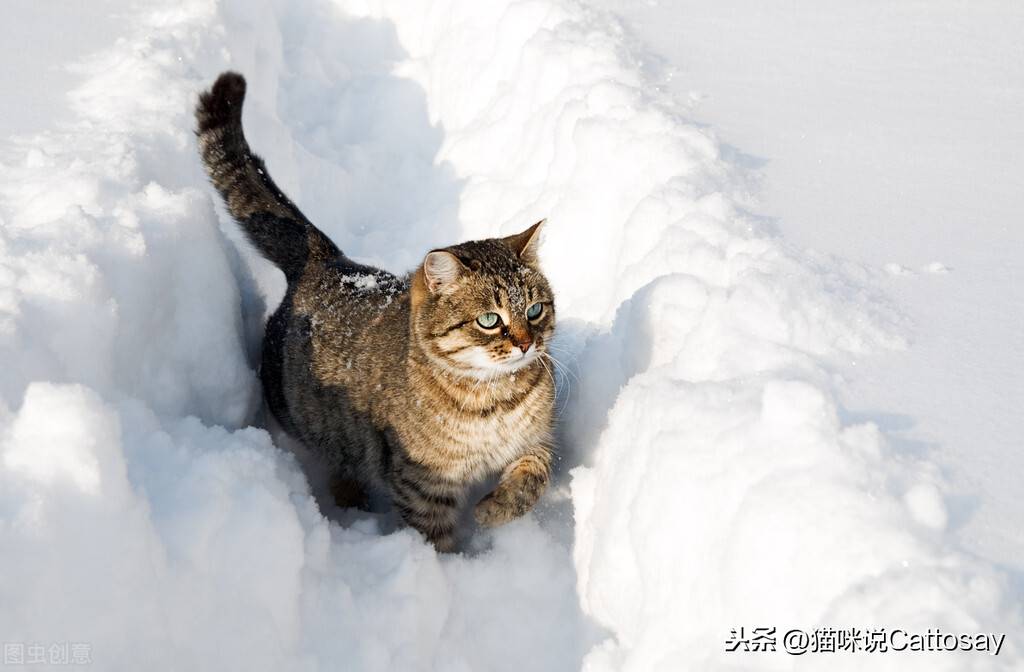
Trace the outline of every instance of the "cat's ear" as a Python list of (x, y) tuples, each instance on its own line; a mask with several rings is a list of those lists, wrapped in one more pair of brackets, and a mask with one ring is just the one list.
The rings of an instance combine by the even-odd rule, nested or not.
[(542, 219), (522, 232), (502, 239), (516, 254), (524, 263), (531, 264), (537, 264), (537, 253), (540, 230), (545, 223), (547, 219)]
[(424, 279), (428, 288), (432, 292), (438, 292), (454, 283), (467, 269), (454, 254), (443, 250), (436, 250), (428, 253), (423, 263)]

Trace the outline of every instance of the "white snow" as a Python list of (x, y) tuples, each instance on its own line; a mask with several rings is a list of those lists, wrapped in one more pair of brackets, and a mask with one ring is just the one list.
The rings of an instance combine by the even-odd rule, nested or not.
[[(355, 0), (310, 3), (191, 0), (175, 5), (119, 6), (109, 46), (74, 63), (75, 88), (45, 126), (9, 125), (0, 154), (0, 614), (3, 642), (89, 642), (96, 669), (592, 670), (862, 668), (863, 656), (738, 658), (723, 651), (731, 627), (872, 627), (1010, 633), (1000, 656), (943, 654), (870, 658), (872, 668), (953, 670), (1020, 664), (1021, 598), (1010, 574), (962, 550), (951, 529), (942, 464), (895, 450), (876, 423), (844, 421), (839, 366), (905, 347), (907, 322), (862, 266), (798, 248), (749, 211), (755, 181), (713, 134), (680, 116), (676, 104), (645, 79), (644, 52), (608, 16), (571, 1)], [(204, 182), (191, 133), (193, 97), (229, 66), (248, 75), (247, 133), (282, 188), (352, 256), (405, 270), (437, 245), (513, 232), (547, 216), (542, 259), (558, 295), (561, 459), (555, 485), (536, 512), (494, 533), (479, 533), (470, 554), (439, 557), (414, 531), (385, 529), (375, 517), (324, 518), (295, 459), (259, 427), (259, 391), (254, 369), (262, 320), (283, 292), (283, 277), (245, 247)], [(53, 20), (81, 22), (86, 8)]]
[(1018, 473), (1024, 472), (1024, 414), (1018, 412), (1024, 400), (1024, 286), (1019, 269), (1024, 242), (1020, 157), (1024, 152), (1024, 128), (1019, 121), (1024, 104), (1024, 5), (1013, 0), (898, 2), (879, 0), (796, 0), (782, 5), (749, 0), (593, 1), (621, 13), (633, 39), (643, 39), (655, 52), (645, 56), (643, 65), (656, 84), (677, 96), (678, 107), (700, 122), (710, 123), (735, 161), (758, 169), (761, 180), (754, 211), (771, 217), (788, 241), (870, 265), (880, 288), (898, 304), (909, 325), (902, 330), (913, 345), (909, 352), (886, 353), (842, 367), (841, 403), (854, 417), (873, 417), (902, 449), (928, 452), (948, 471), (957, 534), (972, 551), (1024, 572), (1024, 538)]

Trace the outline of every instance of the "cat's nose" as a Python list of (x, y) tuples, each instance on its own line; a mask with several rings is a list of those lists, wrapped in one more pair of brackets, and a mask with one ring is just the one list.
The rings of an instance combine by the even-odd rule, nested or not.
[(526, 341), (516, 342), (516, 346), (525, 354), (533, 344), (532, 340), (524, 340)]

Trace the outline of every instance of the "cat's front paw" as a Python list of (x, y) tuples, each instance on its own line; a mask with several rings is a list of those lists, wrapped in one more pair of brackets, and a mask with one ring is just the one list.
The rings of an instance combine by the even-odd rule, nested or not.
[(474, 511), (474, 518), (481, 527), (495, 527), (507, 523), (516, 517), (514, 500), (510, 495), (500, 489), (488, 495), (477, 504)]
[(538, 461), (525, 458), (510, 467), (494, 491), (482, 499), (475, 507), (474, 516), (479, 525), (485, 527), (495, 527), (525, 515), (534, 505), (546, 487), (548, 478), (546, 466)]

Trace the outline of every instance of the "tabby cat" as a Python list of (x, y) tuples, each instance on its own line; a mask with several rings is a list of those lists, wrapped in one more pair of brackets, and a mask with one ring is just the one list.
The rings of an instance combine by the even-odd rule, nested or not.
[(473, 241), (430, 251), (417, 269), (403, 278), (350, 260), (285, 197), (268, 175), (262, 160), (250, 151), (240, 123), (246, 84), (242, 75), (226, 71), (200, 99), (196, 110), (198, 144), (205, 169), (230, 212), (258, 251), (286, 274), (287, 294), (265, 327), (260, 375), (267, 404), (286, 432), (300, 441), (332, 469), (335, 494), (377, 492), (386, 494), (406, 523), (423, 533), (441, 552), (456, 548), (456, 526), (472, 485), (500, 474), (496, 488), (474, 506), (475, 521), (484, 526), (500, 525), (529, 511), (547, 486), (551, 461), (554, 384), (544, 360), (555, 326), (554, 295), (536, 260), (539, 223), (511, 237)]

